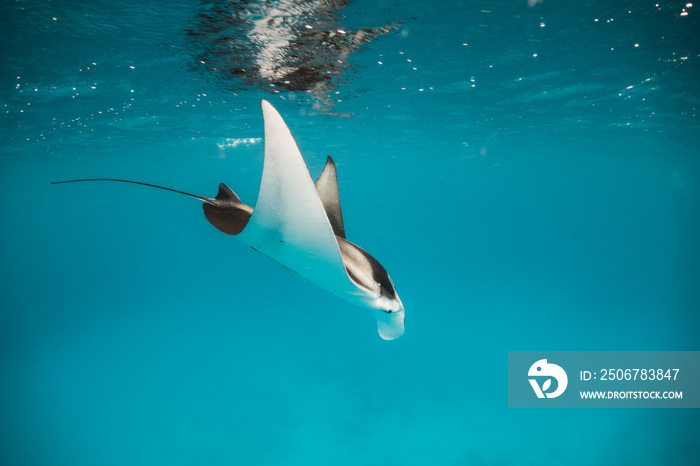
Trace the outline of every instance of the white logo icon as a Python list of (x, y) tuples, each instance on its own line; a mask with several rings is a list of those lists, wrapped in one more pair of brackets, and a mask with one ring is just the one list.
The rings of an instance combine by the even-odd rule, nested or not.
[(556, 390), (548, 393), (547, 392), (551, 385), (551, 378), (548, 378), (540, 387), (536, 379), (530, 377), (529, 381), (538, 398), (555, 398), (561, 395), (566, 389), (568, 382), (568, 378), (565, 371), (559, 365), (547, 363), (547, 359), (543, 359), (534, 363), (530, 368), (528, 372), (528, 376), (533, 377), (553, 377), (557, 382)]

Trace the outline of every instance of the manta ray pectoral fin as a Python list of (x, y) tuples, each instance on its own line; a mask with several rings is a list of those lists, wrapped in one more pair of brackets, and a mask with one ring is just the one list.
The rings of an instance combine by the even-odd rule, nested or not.
[(316, 188), (300, 151), (290, 131), (279, 112), (269, 102), (262, 100), (261, 105), (263, 113), (265, 142), (263, 168), (258, 196), (250, 220), (238, 239), (291, 270), (306, 280), (324, 289), (341, 294), (355, 288), (345, 269), (336, 237)]
[(219, 191), (215, 199), (216, 203), (204, 203), (203, 208), (205, 216), (212, 225), (224, 233), (231, 235), (237, 235), (242, 232), (248, 223), (253, 211), (253, 208), (242, 203), (237, 195), (225, 184), (221, 183), (219, 186)]
[(315, 183), (315, 186), (335, 235), (344, 238), (346, 238), (340, 202), (336, 168), (332, 158), (328, 155), (326, 164), (322, 172)]

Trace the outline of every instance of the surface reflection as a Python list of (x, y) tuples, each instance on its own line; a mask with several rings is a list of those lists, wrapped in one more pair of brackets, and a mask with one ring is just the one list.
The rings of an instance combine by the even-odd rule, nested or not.
[(304, 92), (314, 100), (318, 109), (329, 111), (336, 102), (331, 95), (339, 85), (352, 79), (350, 56), (371, 41), (398, 28), (398, 23), (374, 27), (353, 29), (345, 24), (342, 10), (349, 4), (349, 0), (312, 0), (244, 1), (229, 0), (225, 1), (205, 1), (196, 23), (187, 33), (196, 50), (196, 67), (203, 72), (212, 73), (225, 88), (234, 91), (250, 88), (260, 88), (272, 93), (287, 91)]

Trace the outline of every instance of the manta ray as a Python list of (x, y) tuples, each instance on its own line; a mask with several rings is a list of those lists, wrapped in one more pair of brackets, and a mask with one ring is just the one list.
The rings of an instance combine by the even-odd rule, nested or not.
[(52, 182), (56, 184), (92, 181), (112, 181), (137, 184), (179, 193), (201, 201), (206, 219), (221, 232), (234, 236), (253, 249), (267, 256), (289, 271), (310, 283), (326, 290), (351, 303), (372, 310), (377, 320), (378, 333), (384, 340), (392, 340), (404, 334), (404, 307), (386, 270), (374, 257), (347, 239), (341, 210), (336, 168), (330, 155), (322, 172), (315, 184), (294, 139), (282, 117), (268, 101), (262, 99), (261, 104), (264, 122), (264, 163), (258, 197), (254, 208), (243, 203), (233, 190), (221, 182), (216, 198), (208, 198), (161, 186), (135, 181), (107, 178), (96, 178)]

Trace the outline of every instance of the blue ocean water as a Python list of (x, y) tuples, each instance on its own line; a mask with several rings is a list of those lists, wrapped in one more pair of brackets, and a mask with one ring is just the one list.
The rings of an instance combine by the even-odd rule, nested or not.
[[(0, 457), (5, 465), (125, 465), (698, 464), (700, 415), (694, 409), (518, 410), (507, 408), (507, 352), (519, 350), (700, 350), (700, 236), (699, 7), (686, 2), (415, 1), (291, 2), (18, 1), (2, 3), (0, 214)], [(374, 316), (307, 284), (206, 222), (196, 201), (171, 193), (123, 184), (50, 185), (50, 181), (96, 177), (133, 179), (212, 197), (221, 181), (254, 205), (262, 168), (261, 97), (270, 100), (286, 118), (314, 177), (331, 154), (337, 163), (347, 237), (372, 253), (389, 270), (406, 309), (406, 334), (394, 342), (378, 338)], [(246, 36), (251, 22), (283, 29), (271, 19), (297, 16), (306, 48), (298, 56), (329, 61), (333, 77), (310, 89), (285, 89), (283, 69), (239, 71), (278, 45), (276, 36)], [(327, 36), (307, 33), (315, 28), (351, 31), (389, 26), (357, 46), (332, 47)], [(232, 12), (248, 21), (236, 30)]]

